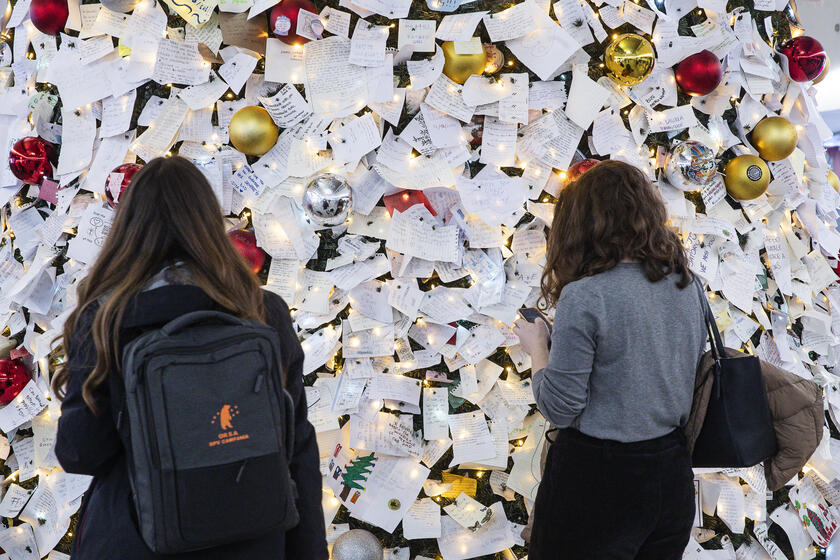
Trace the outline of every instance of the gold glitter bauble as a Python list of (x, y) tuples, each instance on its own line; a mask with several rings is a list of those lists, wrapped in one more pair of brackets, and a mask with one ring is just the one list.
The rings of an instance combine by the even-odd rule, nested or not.
[(447, 41), (442, 44), (442, 49), (445, 60), (443, 74), (455, 82), (462, 84), (473, 74), (481, 75), (484, 71), (487, 63), (487, 55), (483, 47), (481, 54), (457, 54), (455, 51), (455, 44), (451, 41)]
[(792, 154), (796, 147), (798, 140), (796, 129), (787, 119), (777, 116), (772, 116), (764, 119), (757, 124), (752, 132), (752, 142), (758, 151), (761, 158), (767, 161), (777, 161), (785, 159)]
[(656, 56), (652, 44), (646, 38), (634, 33), (626, 33), (615, 38), (605, 51), (605, 65), (609, 76), (617, 83), (626, 86), (634, 85), (643, 82), (653, 71)]
[(755, 155), (741, 155), (731, 160), (725, 167), (725, 185), (728, 193), (735, 199), (745, 201), (755, 199), (766, 191), (771, 179), (770, 171), (765, 161)]
[(275, 145), (279, 132), (277, 127), (269, 114), (264, 108), (257, 106), (248, 106), (237, 111), (232, 118), (229, 125), (229, 134), (231, 142), (237, 150), (247, 155), (258, 156), (265, 154)]

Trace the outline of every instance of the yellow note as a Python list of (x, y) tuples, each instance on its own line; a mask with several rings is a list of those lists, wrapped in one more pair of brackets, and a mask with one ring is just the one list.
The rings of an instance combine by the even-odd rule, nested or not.
[(452, 487), (440, 495), (445, 498), (457, 498), (462, 492), (467, 495), (474, 498), (476, 494), (477, 486), (477, 480), (469, 477), (460, 476), (452, 473), (443, 472), (442, 475), (442, 483), (452, 483)]
[(718, 329), (722, 332), (731, 326), (733, 321), (731, 316), (728, 311), (728, 308), (723, 308), (719, 313), (715, 314), (715, 318)]

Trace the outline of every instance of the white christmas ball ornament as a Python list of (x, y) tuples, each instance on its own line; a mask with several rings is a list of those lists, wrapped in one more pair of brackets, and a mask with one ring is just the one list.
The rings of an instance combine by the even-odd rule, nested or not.
[(383, 549), (378, 539), (371, 533), (362, 529), (354, 529), (345, 533), (338, 537), (333, 546), (332, 553), (332, 560), (383, 560), (384, 556)]
[(339, 226), (345, 223), (349, 217), (353, 207), (352, 189), (345, 179), (337, 175), (328, 173), (319, 176), (309, 183), (303, 195), (303, 208), (309, 221), (317, 227), (324, 228)]

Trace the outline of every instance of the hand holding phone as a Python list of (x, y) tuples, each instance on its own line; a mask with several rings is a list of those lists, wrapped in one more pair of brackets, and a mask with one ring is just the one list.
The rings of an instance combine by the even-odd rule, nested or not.
[(552, 326), (549, 320), (538, 308), (534, 307), (530, 307), (528, 308), (523, 308), (519, 309), (519, 313), (527, 322), (533, 323), (537, 320), (543, 321), (548, 329), (549, 333), (551, 332)]
[(552, 325), (548, 318), (538, 309), (535, 307), (530, 307), (528, 308), (522, 308), (518, 310), (520, 316), (526, 321), (533, 324), (541, 321), (544, 323), (547, 330), (547, 343), (550, 350), (551, 344), (551, 339)]

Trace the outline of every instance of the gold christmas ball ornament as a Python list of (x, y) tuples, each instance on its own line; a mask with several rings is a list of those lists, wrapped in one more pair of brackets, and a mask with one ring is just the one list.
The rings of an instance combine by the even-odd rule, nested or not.
[(752, 200), (758, 197), (766, 191), (771, 179), (770, 171), (765, 161), (754, 155), (741, 155), (731, 160), (725, 167), (725, 184), (727, 191), (733, 198), (743, 201)]
[(656, 56), (652, 44), (646, 38), (634, 33), (626, 33), (615, 38), (605, 51), (605, 65), (609, 76), (620, 85), (629, 86), (640, 83), (646, 79), (653, 70)]
[(833, 187), (835, 191), (840, 192), (840, 179), (836, 173), (832, 170), (829, 170), (827, 174), (827, 180), (832, 187)]
[(230, 141), (237, 150), (247, 155), (258, 156), (265, 154), (275, 145), (279, 132), (277, 127), (269, 114), (263, 107), (255, 106), (248, 106), (237, 111), (232, 118), (229, 125), (229, 131)]
[(442, 46), (445, 62), (443, 70), (443, 74), (455, 82), (462, 84), (473, 74), (481, 75), (484, 71), (488, 61), (486, 52), (483, 46), (480, 54), (459, 54), (455, 52), (455, 43), (451, 41), (445, 41)]
[(787, 119), (777, 116), (772, 116), (764, 119), (757, 124), (752, 132), (752, 142), (758, 151), (761, 158), (768, 161), (777, 161), (785, 159), (792, 154), (796, 147), (798, 140), (796, 129)]

